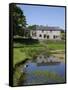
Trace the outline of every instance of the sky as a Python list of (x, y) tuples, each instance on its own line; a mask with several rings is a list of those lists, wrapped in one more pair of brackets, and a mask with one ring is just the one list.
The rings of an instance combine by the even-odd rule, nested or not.
[(28, 25), (34, 25), (34, 24), (48, 26), (54, 26), (59, 27), (63, 29), (65, 29), (65, 8), (63, 7), (58, 7), (44, 6), (39, 6), (25, 5), (18, 5), (21, 9), (21, 11), (22, 9), (25, 16), (26, 16), (26, 20)]

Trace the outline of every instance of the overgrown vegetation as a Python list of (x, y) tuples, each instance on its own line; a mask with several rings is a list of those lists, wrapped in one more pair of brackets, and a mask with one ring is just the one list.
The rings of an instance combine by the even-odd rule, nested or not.
[[(31, 42), (34, 43), (32, 42), (34, 41), (30, 41), (30, 44), (25, 44), (24, 42), (20, 43), (20, 41), (18, 42), (14, 42), (14, 50), (13, 48), (14, 56), (14, 61), (13, 59), (14, 63), (14, 67), (15, 65), (15, 64), (25, 60), (28, 59), (32, 59), (36, 57), (37, 57), (38, 54), (42, 53), (47, 55), (47, 56), (54, 53), (55, 52), (56, 53), (56, 50), (63, 50), (64, 51), (65, 46), (64, 41), (44, 41), (36, 43), (32, 44), (31, 43)], [(50, 51), (55, 51), (53, 52), (52, 52)], [(28, 43), (28, 42), (27, 41), (27, 43)], [(58, 51), (58, 53), (59, 53), (59, 52)]]
[(48, 78), (47, 82), (50, 78), (50, 80), (54, 80), (54, 81), (59, 83), (60, 82), (64, 82), (65, 80), (65, 78), (64, 78), (56, 73), (56, 72), (44, 71), (36, 70), (30, 73), (32, 73), (32, 74), (40, 76), (40, 75), (44, 75), (46, 79), (47, 78)]

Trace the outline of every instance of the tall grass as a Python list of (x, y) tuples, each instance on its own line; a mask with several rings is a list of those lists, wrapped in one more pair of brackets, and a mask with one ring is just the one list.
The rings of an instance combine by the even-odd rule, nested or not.
[(37, 70), (30, 73), (33, 73), (33, 75), (38, 75), (36, 76), (44, 75), (46, 79), (46, 77), (49, 79), (53, 80), (57, 82), (64, 82), (65, 81), (65, 77), (63, 77), (59, 75), (55, 72), (45, 71), (41, 71)]

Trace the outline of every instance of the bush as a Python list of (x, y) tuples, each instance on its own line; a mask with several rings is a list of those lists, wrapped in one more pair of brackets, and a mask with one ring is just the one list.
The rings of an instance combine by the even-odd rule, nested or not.
[(16, 43), (27, 44), (25, 45), (29, 44), (27, 45), (34, 44), (38, 43), (40, 42), (36, 39), (29, 38), (25, 38), (19, 37), (21, 38), (15, 38), (12, 40)]

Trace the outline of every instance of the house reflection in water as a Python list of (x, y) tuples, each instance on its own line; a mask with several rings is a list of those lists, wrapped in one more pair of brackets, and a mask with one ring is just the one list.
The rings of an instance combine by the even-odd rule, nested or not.
[(35, 62), (39, 65), (52, 65), (59, 64), (60, 63), (59, 59), (53, 56), (51, 56), (47, 57), (43, 55), (39, 55), (36, 60), (38, 60)]

